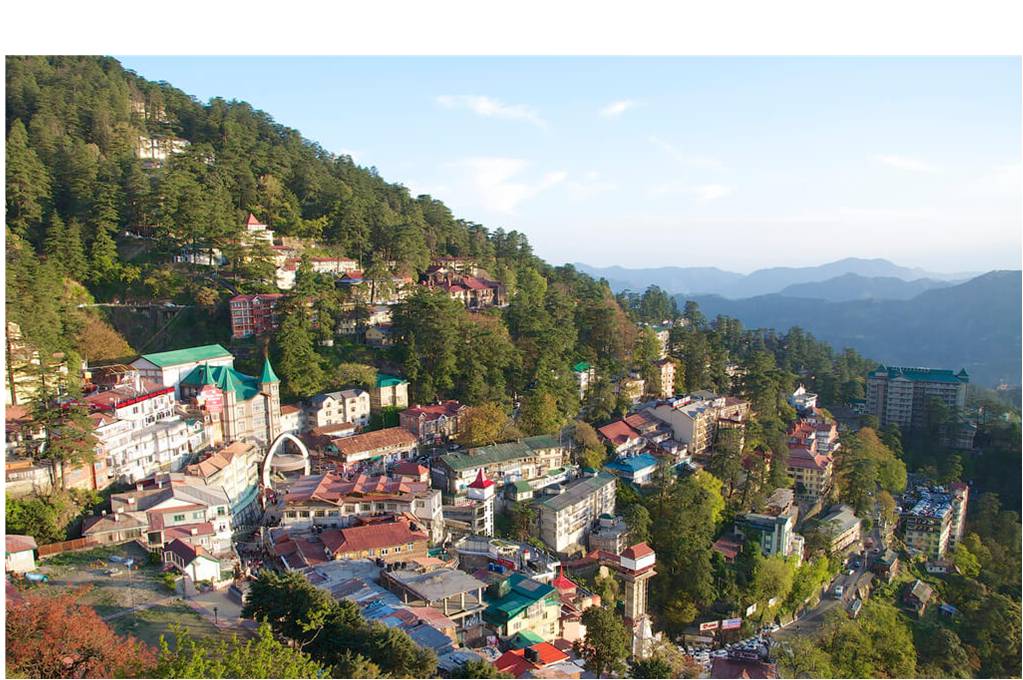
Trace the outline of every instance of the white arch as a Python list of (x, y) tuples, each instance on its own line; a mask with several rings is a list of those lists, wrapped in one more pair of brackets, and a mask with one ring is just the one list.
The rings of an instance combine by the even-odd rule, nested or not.
[(302, 441), (292, 434), (286, 432), (279, 435), (272, 444), (263, 463), (262, 478), (264, 487), (271, 488), (271, 482), (270, 473), (272, 460), (285, 439), (288, 439), (297, 445), (303, 457), (305, 466), (304, 474), (309, 475), (311, 471), (308, 449)]

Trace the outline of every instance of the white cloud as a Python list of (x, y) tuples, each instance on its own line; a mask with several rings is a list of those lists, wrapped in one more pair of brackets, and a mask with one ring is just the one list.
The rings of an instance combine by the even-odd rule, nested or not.
[(1023, 179), (1023, 165), (1017, 163), (997, 166), (988, 172), (972, 181), (967, 186), (971, 193), (1010, 195), (1014, 197), (1019, 197), (1021, 190), (1021, 179)]
[(897, 169), (911, 171), (911, 172), (934, 173), (938, 172), (939, 168), (922, 160), (900, 155), (878, 155), (875, 159), (881, 163)]
[(531, 166), (527, 160), (503, 157), (475, 157), (465, 159), (452, 164), (467, 171), (467, 181), (476, 201), (487, 210), (502, 213), (511, 213), (523, 202), (532, 198), (546, 190), (565, 181), (567, 173), (563, 171), (546, 172), (532, 181), (521, 179), (522, 174)]
[(690, 195), (702, 201), (709, 202), (723, 198), (733, 193), (734, 189), (728, 186), (713, 183), (696, 185), (680, 180), (676, 180), (651, 186), (648, 191), (649, 196), (660, 196), (674, 194)]
[(679, 163), (688, 166), (711, 169), (724, 169), (724, 164), (719, 160), (712, 157), (686, 153), (677, 148), (676, 146), (656, 136), (652, 135), (647, 138), (649, 142), (663, 151)]
[(599, 112), (601, 116), (611, 118), (619, 117), (626, 111), (637, 106), (637, 102), (630, 100), (619, 100), (613, 102), (602, 108)]
[(588, 199), (599, 194), (605, 193), (616, 190), (618, 188), (616, 184), (609, 180), (603, 179), (599, 173), (595, 171), (588, 171), (583, 175), (582, 179), (571, 179), (567, 181), (565, 185), (571, 198), (578, 200)]
[(510, 105), (490, 97), (479, 95), (440, 95), (434, 100), (441, 106), (448, 109), (466, 109), (480, 116), (514, 120), (522, 120), (542, 128), (547, 128), (547, 123), (534, 108), (523, 105)]

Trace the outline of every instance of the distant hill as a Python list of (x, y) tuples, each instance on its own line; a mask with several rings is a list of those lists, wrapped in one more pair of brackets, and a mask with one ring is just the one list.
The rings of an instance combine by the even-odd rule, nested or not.
[(815, 298), (836, 302), (855, 300), (908, 300), (928, 290), (952, 286), (957, 282), (923, 278), (910, 281), (899, 278), (886, 276), (870, 277), (849, 273), (835, 278), (807, 283), (793, 284), (781, 290), (779, 294), (789, 297)]
[[(631, 269), (620, 267), (594, 267), (581, 263), (573, 263), (577, 269), (597, 278), (605, 278), (616, 293), (626, 289), (639, 292), (651, 285), (657, 285), (669, 293), (710, 294), (736, 299), (781, 292), (789, 286), (817, 282), (823, 282), (850, 274), (865, 278), (893, 278), (905, 281), (914, 281), (927, 278), (943, 281), (962, 280), (974, 275), (932, 273), (920, 269), (903, 267), (884, 259), (845, 258), (837, 261), (811, 267), (776, 267), (757, 270), (747, 275), (727, 271), (712, 267), (671, 267)], [(888, 289), (884, 284), (877, 284), (876, 289), (883, 292)], [(898, 299), (904, 299), (905, 293), (900, 291)]]
[(1017, 270), (989, 272), (960, 284), (926, 291), (908, 300), (856, 300), (839, 302), (774, 294), (733, 301), (717, 295), (706, 296), (676, 295), (680, 305), (690, 299), (695, 300), (709, 318), (722, 314), (739, 319), (746, 327), (785, 330), (797, 325), (837, 348), (852, 347), (862, 354), (889, 364), (955, 368), (966, 368), (974, 383), (993, 385), (1003, 382), (1016, 385), (1021, 383), (1021, 305), (1023, 301), (1022, 274)]

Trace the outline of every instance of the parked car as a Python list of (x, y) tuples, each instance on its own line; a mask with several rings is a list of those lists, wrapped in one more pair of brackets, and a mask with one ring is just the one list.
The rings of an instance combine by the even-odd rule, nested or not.
[(841, 599), (844, 593), (844, 587), (841, 585), (837, 585), (834, 590), (834, 597), (837, 599)]
[(119, 575), (123, 573), (122, 569), (116, 568), (110, 568), (105, 571), (106, 575), (111, 577)]

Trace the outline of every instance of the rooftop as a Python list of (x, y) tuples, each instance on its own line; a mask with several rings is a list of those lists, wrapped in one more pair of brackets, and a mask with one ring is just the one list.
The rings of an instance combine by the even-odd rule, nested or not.
[(369, 452), (390, 447), (415, 446), (418, 442), (415, 436), (406, 429), (399, 427), (392, 427), (351, 436), (336, 440), (334, 444), (342, 455), (351, 455)]
[(640, 471), (657, 466), (657, 459), (651, 454), (644, 453), (639, 455), (622, 458), (619, 458), (605, 465), (607, 469), (633, 475)]
[(454, 470), (473, 469), (490, 464), (499, 463), (532, 456), (536, 450), (562, 447), (558, 440), (548, 435), (541, 435), (525, 438), (519, 441), (502, 443), (471, 449), (465, 452), (459, 452), (447, 454), (441, 457), (442, 461)]
[(260, 382), (258, 378), (241, 373), (230, 366), (210, 366), (206, 364), (200, 364), (192, 369), (181, 381), (182, 385), (201, 387), (207, 385), (213, 385), (226, 392), (232, 391), (240, 401), (249, 401), (261, 393)]
[(885, 376), (889, 379), (904, 379), (917, 382), (962, 383), (969, 383), (969, 376), (963, 368), (957, 373), (950, 369), (939, 369), (916, 367), (904, 367), (886, 366), (882, 364), (870, 373), (870, 377), (878, 377)]
[(141, 358), (159, 367), (163, 368), (221, 358), (232, 358), (231, 353), (219, 344), (213, 344), (163, 352), (142, 355)]
[(628, 443), (641, 437), (640, 433), (624, 420), (618, 420), (598, 428), (598, 432), (606, 439), (616, 446)]
[(378, 388), (385, 387), (393, 387), (408, 382), (401, 378), (387, 374), (379, 373), (376, 380), (376, 385)]
[(616, 478), (612, 475), (600, 473), (598, 475), (577, 480), (567, 485), (564, 491), (558, 495), (543, 501), (539, 505), (543, 508), (555, 511), (559, 511), (578, 503), (610, 484), (615, 484)]
[(443, 568), (424, 573), (404, 570), (388, 572), (390, 577), (427, 602), (433, 602), (464, 593), (474, 592), (486, 587), (486, 585), (466, 572), (456, 569)]

